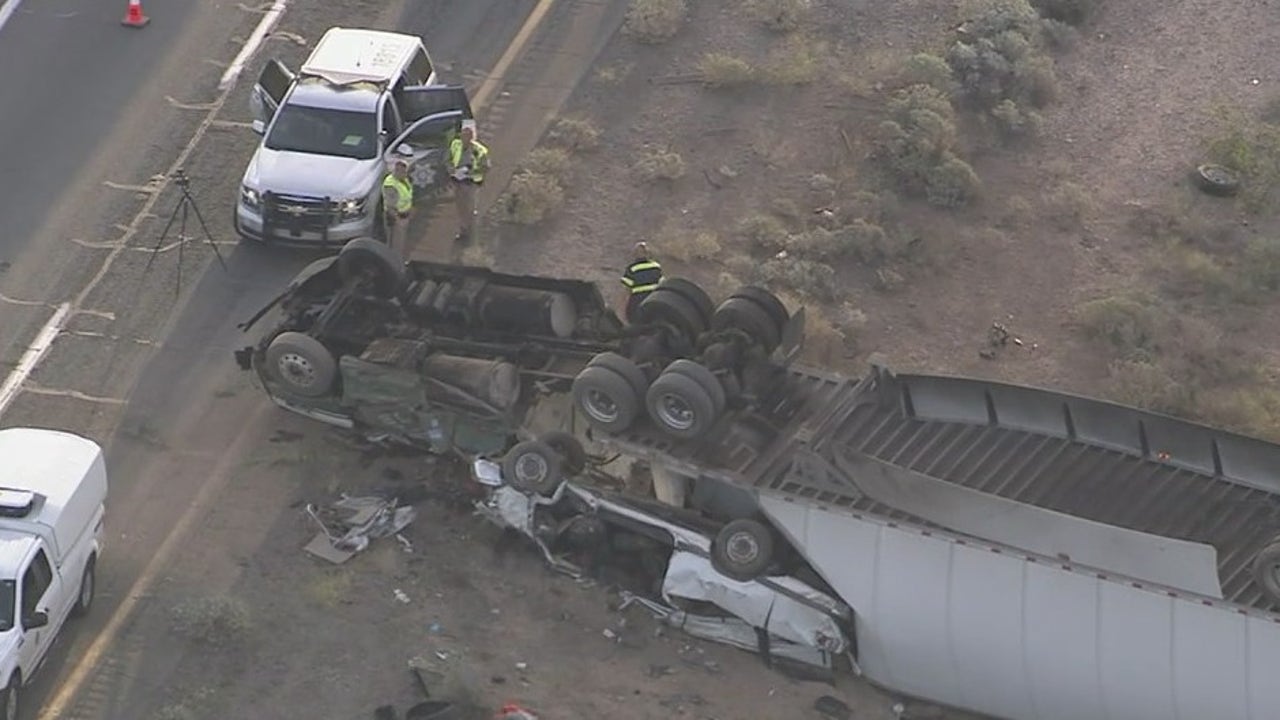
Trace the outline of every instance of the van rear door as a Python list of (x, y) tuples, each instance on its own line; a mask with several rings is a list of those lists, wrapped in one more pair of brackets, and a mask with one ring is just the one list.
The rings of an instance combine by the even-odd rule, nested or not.
[(250, 96), (250, 106), (255, 132), (261, 134), (274, 116), (296, 76), (278, 60), (272, 59), (265, 66)]

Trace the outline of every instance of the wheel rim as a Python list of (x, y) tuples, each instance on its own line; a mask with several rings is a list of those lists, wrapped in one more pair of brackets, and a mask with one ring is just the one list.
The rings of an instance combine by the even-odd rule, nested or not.
[(80, 603), (82, 607), (87, 608), (91, 603), (94, 591), (94, 573), (88, 570), (83, 577), (80, 599)]
[(617, 420), (620, 413), (618, 405), (614, 399), (607, 394), (599, 390), (591, 389), (585, 395), (584, 410), (591, 417), (600, 422), (609, 423)]
[(316, 372), (311, 362), (305, 357), (297, 353), (285, 353), (280, 358), (278, 365), (282, 376), (292, 384), (299, 387), (309, 387), (314, 383)]
[(657, 404), (657, 413), (664, 424), (671, 428), (678, 430), (687, 430), (694, 426), (696, 419), (696, 413), (687, 401), (678, 395), (670, 393), (661, 395)]
[(737, 564), (748, 564), (753, 562), (759, 557), (760, 551), (759, 544), (755, 538), (748, 533), (740, 532), (730, 536), (725, 546), (726, 555), (731, 561)]
[(539, 482), (548, 475), (548, 465), (546, 459), (535, 453), (526, 453), (518, 458), (514, 468), (517, 481), (522, 484), (529, 485)]

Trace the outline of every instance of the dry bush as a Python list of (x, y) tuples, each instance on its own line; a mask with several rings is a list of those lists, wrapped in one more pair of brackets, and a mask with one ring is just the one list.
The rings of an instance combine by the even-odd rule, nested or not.
[(172, 631), (191, 641), (212, 646), (221, 646), (240, 640), (251, 628), (249, 611), (241, 600), (226, 595), (188, 600), (173, 607), (170, 615)]
[(755, 72), (749, 63), (739, 57), (723, 53), (706, 53), (698, 63), (698, 70), (705, 86), (716, 88), (728, 88), (741, 86), (755, 80)]
[(716, 234), (708, 231), (692, 231), (667, 229), (660, 232), (654, 243), (660, 256), (668, 257), (681, 262), (688, 262), (694, 260), (703, 260), (718, 259), (722, 251), (722, 246)]
[(683, 25), (688, 12), (687, 0), (632, 0), (624, 20), (624, 32), (641, 42), (653, 44), (664, 42), (677, 34)]
[(1084, 24), (1094, 17), (1102, 4), (1103, 0), (1031, 0), (1031, 4), (1038, 13), (1044, 18), (1072, 26), (1079, 26)]
[(746, 239), (752, 249), (773, 253), (784, 247), (788, 239), (788, 232), (786, 226), (777, 218), (771, 215), (761, 213), (757, 213), (744, 218), (738, 223), (736, 234)]
[(946, 153), (940, 162), (929, 170), (926, 177), (926, 196), (930, 204), (940, 207), (951, 208), (963, 206), (971, 202), (978, 194), (981, 188), (980, 179), (970, 165), (953, 154)]
[(1151, 359), (1157, 356), (1162, 347), (1169, 339), (1169, 317), (1153, 298), (1142, 295), (1117, 295), (1086, 302), (1079, 307), (1077, 314), (1079, 323), (1088, 337), (1103, 343), (1120, 359)]
[(568, 117), (558, 118), (549, 131), (547, 137), (548, 142), (574, 152), (579, 151), (590, 151), (595, 149), (599, 146), (601, 132), (592, 122), (584, 118)]
[(811, 83), (820, 75), (823, 68), (822, 59), (826, 52), (825, 46), (809, 37), (797, 35), (789, 38), (769, 53), (764, 70), (764, 75), (768, 82), (777, 85), (803, 85)]
[(504, 210), (506, 221), (522, 225), (532, 225), (540, 223), (563, 206), (566, 192), (556, 177), (536, 172), (523, 171), (517, 173), (512, 177), (502, 206)]
[(833, 308), (807, 307), (806, 313), (804, 355), (810, 360), (819, 363), (827, 363), (848, 357), (857, 350), (858, 341), (867, 321), (866, 315), (859, 309), (848, 303), (842, 303)]
[(1108, 371), (1108, 397), (1114, 401), (1126, 405), (1162, 413), (1175, 414), (1184, 413), (1189, 404), (1188, 389), (1176, 380), (1162, 364), (1149, 360), (1117, 360), (1110, 364)]
[(767, 261), (757, 267), (756, 275), (759, 281), (771, 285), (775, 284), (821, 300), (830, 300), (834, 298), (836, 289), (834, 270), (824, 263), (804, 259), (789, 255), (783, 255)]
[(679, 153), (667, 149), (655, 148), (646, 151), (633, 166), (633, 171), (644, 182), (665, 181), (674, 181), (684, 176), (686, 168), (683, 158)]
[(1227, 393), (1211, 393), (1199, 398), (1196, 407), (1198, 417), (1210, 424), (1272, 441), (1280, 441), (1280, 392), (1269, 386), (1258, 386)]
[(1038, 136), (1042, 125), (1042, 118), (1037, 112), (1019, 107), (1013, 100), (1005, 99), (991, 109), (990, 114), (1001, 136), (1007, 139), (1018, 139)]
[(1072, 49), (1080, 42), (1080, 33), (1076, 28), (1069, 24), (1056, 20), (1045, 18), (1041, 24), (1042, 36), (1049, 47), (1056, 50), (1063, 51)]
[(519, 171), (545, 175), (562, 182), (568, 177), (571, 167), (572, 160), (567, 150), (556, 147), (539, 147), (529, 152), (519, 166)]
[(807, 17), (811, 9), (811, 0), (746, 0), (744, 6), (748, 13), (753, 19), (772, 31), (779, 32), (791, 32), (799, 28)]
[(1005, 99), (1013, 100), (1019, 104), (1043, 107), (1056, 97), (1056, 78), (1051, 61), (1041, 50), (1041, 18), (1025, 0), (987, 0), (984, 7), (957, 29), (957, 39), (948, 50), (946, 59), (964, 96), (979, 108), (992, 108)]
[[(1193, 389), (1256, 382), (1261, 364), (1256, 351), (1240, 347), (1231, 347), (1220, 329), (1208, 321), (1193, 316), (1183, 315), (1173, 320), (1170, 341), (1165, 349), (1165, 362), (1183, 384)], [(1230, 346), (1230, 351), (1223, 351)]]
[(955, 154), (956, 132), (953, 109), (946, 95), (932, 86), (917, 84), (896, 92), (886, 106), (891, 118), (881, 123), (873, 154), (890, 173), (896, 184), (908, 192), (926, 197), (932, 205), (951, 208), (963, 205), (975, 198), (980, 188), (980, 181), (973, 169)]
[(926, 85), (934, 88), (942, 93), (949, 94), (955, 89), (955, 82), (953, 78), (951, 69), (943, 58), (929, 53), (917, 53), (906, 59), (898, 73), (897, 81), (900, 86), (905, 87), (913, 85)]
[(1177, 297), (1200, 297), (1217, 302), (1228, 301), (1235, 299), (1237, 289), (1235, 280), (1228, 271), (1209, 254), (1195, 248), (1182, 245), (1172, 245), (1163, 256), (1165, 267), (1168, 274), (1165, 284), (1166, 290)]
[(1063, 231), (1072, 231), (1081, 227), (1095, 206), (1093, 195), (1081, 185), (1070, 181), (1065, 181), (1057, 185), (1046, 197), (1044, 215), (1054, 226)]
[(1208, 145), (1207, 156), (1211, 161), (1225, 166), (1239, 173), (1241, 182), (1239, 197), (1243, 206), (1251, 212), (1259, 213), (1276, 209), (1276, 194), (1280, 187), (1280, 126), (1260, 121), (1235, 110), (1220, 110), (1217, 120), (1220, 129)]

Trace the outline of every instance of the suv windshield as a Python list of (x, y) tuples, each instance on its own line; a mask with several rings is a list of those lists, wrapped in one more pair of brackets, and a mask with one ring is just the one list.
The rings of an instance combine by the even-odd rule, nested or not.
[(14, 620), (16, 596), (16, 581), (8, 579), (4, 580), (0, 580), (0, 632), (11, 630), (14, 626)]
[(287, 104), (282, 107), (265, 142), (266, 147), (273, 150), (299, 152), (367, 160), (377, 157), (377, 126), (376, 115), (372, 113), (320, 108)]

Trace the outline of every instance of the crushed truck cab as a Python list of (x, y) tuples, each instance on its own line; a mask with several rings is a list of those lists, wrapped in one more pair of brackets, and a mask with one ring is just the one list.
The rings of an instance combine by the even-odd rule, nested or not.
[(0, 429), (0, 584), (0, 680), (4, 685), (0, 716), (7, 720), (16, 719), (20, 689), (34, 675), (68, 618), (88, 611), (94, 596), (96, 563), (102, 552), (107, 476), (101, 447), (91, 440), (65, 432), (30, 428)]

